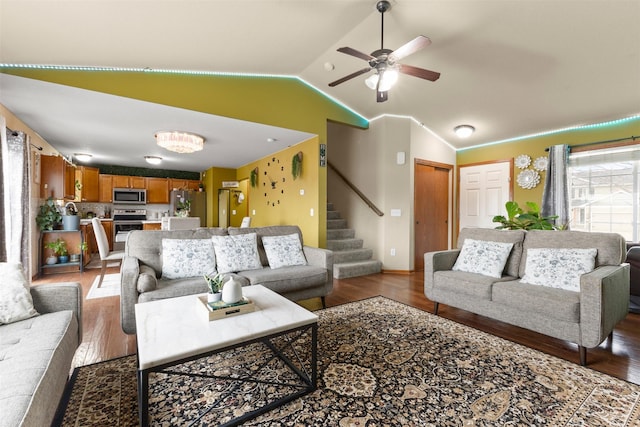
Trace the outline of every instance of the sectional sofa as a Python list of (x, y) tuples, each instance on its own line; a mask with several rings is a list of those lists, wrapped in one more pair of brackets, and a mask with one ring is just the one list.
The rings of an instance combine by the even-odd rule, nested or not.
[[(227, 276), (232, 277), (244, 286), (260, 284), (294, 301), (317, 297), (321, 297), (324, 306), (324, 297), (333, 289), (333, 253), (328, 250), (304, 245), (301, 230), (298, 226), (284, 225), (250, 228), (200, 228), (193, 230), (155, 231), (133, 231), (128, 235), (121, 271), (121, 327), (126, 334), (136, 334), (134, 305), (138, 303), (207, 292), (206, 282), (200, 273), (174, 274), (174, 270), (182, 268), (179, 264), (169, 268), (168, 263), (176, 264), (175, 258), (187, 253), (198, 254), (206, 244), (202, 245), (196, 240), (211, 241), (216, 238), (239, 240), (255, 237), (256, 253), (243, 251), (241, 255), (233, 255), (231, 262), (238, 263), (236, 267), (225, 266)], [(294, 235), (297, 237), (303, 256), (291, 265), (272, 267), (274, 260), (269, 258), (263, 239), (283, 238)], [(221, 258), (207, 268), (221, 270)], [(176, 245), (191, 245), (192, 249), (187, 250), (176, 248)], [(248, 261), (249, 257), (258, 257)]]
[[(466, 228), (460, 231), (457, 248), (453, 250), (425, 253), (424, 294), (436, 304), (434, 308), (437, 315), (439, 304), (445, 304), (574, 343), (579, 346), (580, 364), (586, 365), (586, 349), (596, 347), (612, 334), (615, 325), (627, 315), (629, 300), (629, 265), (624, 263), (626, 247), (623, 237), (614, 233), (593, 233), (570, 231), (513, 230), (509, 231), (475, 228)], [(499, 265), (500, 253), (506, 254)]]
[(82, 291), (79, 283), (59, 283), (40, 285), (29, 288), (34, 308), (39, 315), (3, 325), (0, 321), (0, 427), (31, 426), (49, 426), (54, 418), (57, 407), (65, 389), (75, 353), (82, 339)]

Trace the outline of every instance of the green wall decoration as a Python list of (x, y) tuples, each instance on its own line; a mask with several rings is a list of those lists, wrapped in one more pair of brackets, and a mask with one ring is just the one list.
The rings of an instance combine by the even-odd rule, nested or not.
[(252, 188), (256, 188), (258, 183), (258, 167), (255, 168), (250, 171), (250, 180), (251, 186)]
[(303, 155), (302, 151), (300, 151), (292, 156), (292, 168), (291, 170), (292, 176), (294, 180), (298, 178), (302, 173), (302, 163)]

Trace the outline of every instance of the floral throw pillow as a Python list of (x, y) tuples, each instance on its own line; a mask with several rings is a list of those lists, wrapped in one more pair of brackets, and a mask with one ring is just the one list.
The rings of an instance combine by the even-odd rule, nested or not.
[(546, 286), (573, 291), (580, 291), (580, 276), (591, 271), (595, 268), (595, 258), (597, 254), (597, 249), (593, 248), (587, 249), (568, 249), (546, 248), (527, 249), (525, 268), (525, 274), (520, 281), (529, 284)]
[(209, 273), (215, 270), (216, 260), (212, 242), (208, 239), (162, 239), (162, 277), (168, 279), (174, 279), (201, 276), (206, 273)]
[(0, 286), (0, 324), (7, 324), (37, 316), (39, 314), (34, 307), (28, 283), (23, 273), (22, 264), (18, 263), (3, 263), (0, 263), (0, 277), (2, 277), (2, 283)]
[(306, 265), (307, 263), (302, 248), (299, 236), (296, 232), (290, 235), (272, 236), (263, 236), (262, 240), (268, 260), (269, 266), (273, 269), (288, 266)]
[(257, 233), (246, 233), (248, 234), (223, 236), (212, 236), (212, 239), (217, 262), (217, 272), (222, 273), (235, 272), (262, 268), (257, 247)]
[(487, 276), (498, 278), (502, 277), (502, 273), (514, 243), (508, 243), (478, 240), (466, 238), (460, 253), (452, 269), (453, 270), (481, 274)]

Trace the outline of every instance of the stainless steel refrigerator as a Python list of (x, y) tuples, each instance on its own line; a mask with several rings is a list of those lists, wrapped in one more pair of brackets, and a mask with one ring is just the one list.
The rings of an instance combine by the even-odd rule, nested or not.
[(190, 210), (189, 217), (200, 217), (200, 227), (206, 227), (206, 217), (207, 213), (206, 198), (206, 193), (197, 191), (187, 190), (172, 190), (170, 194), (170, 215), (174, 216), (179, 206), (183, 206), (186, 201), (190, 201)]

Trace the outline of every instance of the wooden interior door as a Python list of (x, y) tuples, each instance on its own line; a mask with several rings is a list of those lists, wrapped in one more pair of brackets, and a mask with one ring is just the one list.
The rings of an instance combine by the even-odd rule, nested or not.
[(450, 176), (454, 166), (416, 159), (414, 175), (414, 218), (415, 222), (414, 235), (414, 271), (424, 270), (424, 252), (448, 249), (450, 228), (449, 219), (449, 188)]

